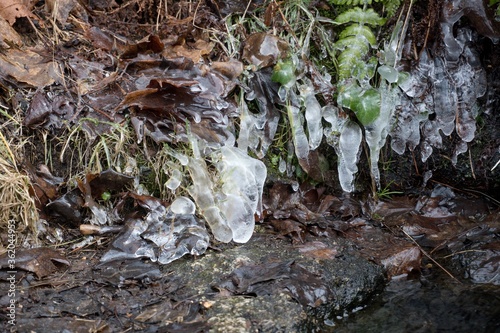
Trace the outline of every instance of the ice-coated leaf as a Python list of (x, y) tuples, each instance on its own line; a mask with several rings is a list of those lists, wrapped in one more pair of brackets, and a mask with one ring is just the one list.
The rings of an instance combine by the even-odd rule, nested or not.
[(380, 92), (373, 88), (364, 89), (354, 84), (343, 86), (338, 98), (338, 103), (344, 107), (351, 109), (356, 115), (359, 121), (365, 126), (373, 122), (380, 115), (380, 107), (381, 101)]

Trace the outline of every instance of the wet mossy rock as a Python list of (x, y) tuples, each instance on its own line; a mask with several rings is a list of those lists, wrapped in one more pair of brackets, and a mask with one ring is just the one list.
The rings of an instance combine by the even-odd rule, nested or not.
[(178, 281), (182, 281), (184, 286), (176, 296), (182, 299), (198, 300), (203, 304), (209, 304), (205, 311), (206, 319), (211, 326), (211, 332), (308, 332), (311, 327), (320, 328), (326, 319), (334, 320), (335, 316), (360, 304), (384, 283), (384, 275), (381, 267), (360, 257), (352, 251), (350, 243), (344, 239), (321, 239), (328, 249), (318, 254), (313, 251), (309, 253), (300, 250), (300, 246), (295, 247), (286, 240), (282, 240), (270, 235), (256, 234), (248, 243), (223, 250), (221, 252), (209, 251), (199, 259), (182, 258), (162, 268), (167, 275), (172, 272), (173, 285)]

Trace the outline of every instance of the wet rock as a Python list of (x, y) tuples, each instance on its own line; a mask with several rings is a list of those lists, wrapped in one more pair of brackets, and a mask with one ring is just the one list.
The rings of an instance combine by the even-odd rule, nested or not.
[(171, 285), (183, 285), (176, 292), (176, 299), (199, 299), (206, 308), (206, 319), (212, 326), (213, 332), (236, 332), (277, 331), (296, 332), (323, 325), (323, 320), (333, 318), (336, 314), (361, 303), (379, 287), (384, 279), (382, 268), (353, 253), (351, 243), (343, 239), (320, 239), (324, 246), (323, 252), (331, 249), (332, 256), (313, 255), (317, 252), (305, 252), (286, 241), (271, 235), (256, 234), (247, 244), (226, 249), (221, 252), (209, 251), (202, 257), (193, 261), (189, 259), (180, 259), (163, 268), (167, 275), (172, 274)]

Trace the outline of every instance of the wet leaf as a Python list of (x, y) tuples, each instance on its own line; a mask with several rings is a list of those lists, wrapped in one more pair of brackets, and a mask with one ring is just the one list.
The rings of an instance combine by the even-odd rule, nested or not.
[(242, 59), (257, 67), (258, 69), (274, 65), (278, 60), (286, 57), (288, 49), (288, 44), (284, 41), (275, 36), (265, 33), (255, 33), (247, 37), (243, 51)]
[(4, 43), (9, 44), (13, 44), (17, 46), (21, 46), (23, 43), (21, 38), (19, 35), (4, 18), (0, 16), (0, 31), (2, 31), (2, 36), (0, 36), (0, 46)]
[(30, 50), (9, 49), (9, 50), (0, 54), (0, 68), (2, 68), (2, 72), (0, 76), (10, 76), (19, 82), (25, 83), (33, 87), (42, 88), (58, 81), (62, 76), (56, 64), (51, 61), (47, 61), (40, 55)]
[(283, 220), (271, 220), (270, 223), (273, 227), (276, 232), (282, 236), (287, 235), (291, 237), (293, 241), (297, 242), (302, 243), (304, 242), (305, 232), (305, 226), (301, 223), (297, 221), (289, 219), (285, 219)]
[(326, 244), (320, 241), (311, 241), (297, 246), (299, 252), (309, 257), (316, 259), (334, 259), (338, 253), (338, 249), (329, 247)]
[(194, 62), (192, 63), (197, 63), (204, 58), (203, 56), (209, 55), (213, 48), (214, 44), (200, 39), (193, 43), (187, 43), (179, 45), (175, 45), (170, 48), (166, 48), (162, 54), (164, 57), (169, 58), (183, 57), (188, 58)]
[(81, 12), (85, 10), (79, 6), (78, 0), (46, 0), (46, 4), (47, 8), (54, 18), (63, 25), (65, 25), (69, 15), (77, 6)]
[(381, 262), (384, 267), (389, 278), (401, 275), (407, 275), (411, 273), (416, 271), (420, 271), (421, 263), (421, 257), (422, 257), (420, 249), (415, 246), (410, 247), (401, 249), (389, 257), (385, 258)]
[[(15, 256), (15, 268), (20, 269), (35, 273), (39, 279), (59, 270), (55, 263), (63, 264), (69, 266), (70, 262), (57, 251), (50, 248), (41, 247), (41, 248), (28, 249), (24, 250), (16, 251)], [(0, 268), (12, 270), (15, 269), (10, 264), (8, 256), (9, 252), (0, 256)]]
[(132, 280), (145, 281), (149, 283), (160, 278), (161, 274), (157, 264), (149, 261), (145, 261), (138, 259), (132, 260), (120, 260), (103, 263), (97, 266), (94, 275), (96, 279), (101, 279), (106, 282), (118, 287), (123, 287), (127, 280)]
[(46, 210), (49, 215), (53, 218), (60, 221), (67, 225), (74, 227), (78, 227), (82, 223), (84, 216), (82, 209), (84, 204), (84, 200), (80, 194), (78, 190), (74, 190), (67, 193), (46, 205)]
[(40, 165), (37, 171), (31, 164), (27, 164), (26, 169), (27, 169), (32, 186), (32, 193), (36, 198), (35, 202), (39, 210), (43, 209), (48, 202), (56, 199), (59, 195), (59, 187), (63, 182), (62, 178), (53, 176), (47, 166), (43, 165)]

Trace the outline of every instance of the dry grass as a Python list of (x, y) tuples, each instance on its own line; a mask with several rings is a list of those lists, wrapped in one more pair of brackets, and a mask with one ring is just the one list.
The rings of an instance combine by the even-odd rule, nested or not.
[(19, 233), (28, 230), (35, 233), (35, 224), (39, 218), (34, 199), (30, 195), (31, 182), (28, 176), (20, 170), (17, 163), (16, 156), (22, 156), (22, 144), (13, 142), (13, 140), (8, 141), (3, 133), (4, 123), (0, 128), (0, 229), (6, 229), (9, 220), (15, 220)]

